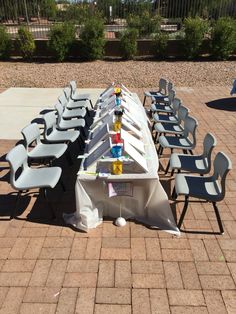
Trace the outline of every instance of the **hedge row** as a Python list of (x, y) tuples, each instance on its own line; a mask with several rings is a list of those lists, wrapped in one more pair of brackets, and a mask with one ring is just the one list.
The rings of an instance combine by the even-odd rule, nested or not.
[[(177, 38), (181, 40), (182, 45), (181, 47), (182, 55), (189, 59), (197, 59), (202, 53), (203, 46), (205, 41), (209, 39), (210, 45), (207, 53), (216, 59), (225, 60), (229, 58), (236, 50), (236, 20), (229, 18), (222, 18), (218, 20), (210, 27), (208, 23), (198, 17), (194, 18), (187, 18), (184, 22), (184, 31), (179, 34)], [(98, 18), (94, 18), (86, 22), (79, 35), (81, 43), (79, 55), (86, 60), (91, 60), (102, 59), (104, 56), (104, 49), (106, 42), (104, 36), (104, 25), (102, 20)], [(76, 31), (73, 24), (66, 23), (53, 26), (49, 34), (48, 47), (49, 54), (54, 56), (57, 61), (61, 62), (71, 56), (71, 52), (76, 42)], [(129, 28), (120, 35), (120, 42), (121, 54), (124, 59), (132, 59), (138, 54), (138, 31), (134, 28)], [(18, 34), (16, 41), (17, 48), (23, 58), (29, 60), (35, 55), (36, 45), (31, 33), (25, 27), (19, 27)], [(152, 53), (159, 59), (165, 58), (168, 53), (169, 36), (159, 30), (158, 32), (153, 34), (152, 39)], [(0, 58), (5, 59), (9, 57), (12, 49), (10, 36), (8, 35), (4, 26), (0, 26)]]

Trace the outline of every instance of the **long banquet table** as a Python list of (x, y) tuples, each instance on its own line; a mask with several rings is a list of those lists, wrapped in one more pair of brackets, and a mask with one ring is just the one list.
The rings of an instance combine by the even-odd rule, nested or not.
[[(115, 218), (119, 217), (120, 209), (121, 205), (122, 217), (129, 219), (129, 218), (174, 234), (179, 234), (173, 214), (169, 204), (168, 198), (159, 180), (158, 171), (159, 162), (158, 158), (149, 127), (149, 122), (145, 111), (137, 95), (134, 92), (132, 95), (133, 101), (128, 97), (125, 102), (131, 107), (130, 113), (135, 115), (135, 117), (142, 126), (141, 130), (143, 136), (142, 140), (145, 148), (145, 153), (144, 157), (147, 163), (148, 172), (137, 173), (123, 173), (120, 175), (109, 174), (105, 177), (99, 176), (96, 169), (97, 162), (84, 171), (83, 161), (78, 172), (75, 188), (76, 204), (76, 211), (71, 214), (65, 214), (64, 218), (66, 222), (81, 230), (88, 231), (102, 223), (104, 217), (111, 217)], [(108, 182), (128, 182), (132, 184), (132, 196), (121, 196), (109, 197), (108, 186)]]

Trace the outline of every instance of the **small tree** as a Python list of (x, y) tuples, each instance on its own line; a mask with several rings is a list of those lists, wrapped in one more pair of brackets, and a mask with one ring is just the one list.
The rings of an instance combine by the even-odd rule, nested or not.
[(214, 55), (217, 59), (221, 59), (223, 60), (228, 59), (231, 53), (233, 53), (236, 48), (236, 21), (230, 18), (220, 18), (215, 24), (212, 29), (212, 46), (211, 44), (212, 51), (213, 57)]
[(166, 50), (169, 36), (166, 34), (162, 32), (158, 32), (154, 37), (154, 46), (155, 56), (158, 58), (163, 59), (166, 55)]
[(61, 24), (57, 24), (52, 27), (49, 34), (49, 47), (55, 55), (57, 61), (61, 62), (67, 57), (68, 57), (71, 47), (75, 40), (75, 27), (71, 24), (67, 23), (63, 23)]
[(120, 44), (121, 44), (122, 54), (124, 58), (129, 60), (134, 58), (137, 54), (137, 41), (138, 31), (135, 29), (131, 29), (128, 29), (122, 34)]
[(32, 35), (29, 30), (25, 27), (21, 26), (18, 30), (18, 35), (17, 40), (19, 48), (20, 51), (23, 58), (24, 59), (28, 59), (28, 60), (32, 58), (36, 48), (34, 39)]
[(0, 57), (1, 59), (5, 59), (9, 57), (10, 53), (11, 45), (11, 40), (10, 36), (6, 31), (6, 27), (2, 26), (0, 26)]
[(95, 17), (87, 20), (84, 26), (81, 31), (80, 36), (83, 51), (82, 51), (84, 59), (91, 60), (102, 59), (104, 55), (105, 38), (104, 33), (105, 30), (103, 20), (99, 17)]
[(184, 20), (185, 35), (184, 40), (184, 46), (185, 52), (188, 58), (192, 59), (198, 57), (201, 48), (205, 33), (206, 32), (208, 27), (207, 22), (202, 20), (200, 17), (192, 18), (189, 17)]

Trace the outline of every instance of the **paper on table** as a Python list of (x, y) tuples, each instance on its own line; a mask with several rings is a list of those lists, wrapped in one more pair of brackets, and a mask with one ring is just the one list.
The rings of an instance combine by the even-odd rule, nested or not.
[(133, 184), (130, 182), (109, 182), (108, 185), (108, 193), (109, 197), (120, 196), (128, 196), (132, 197), (133, 195)]
[(86, 146), (85, 153), (89, 153), (95, 146), (100, 144), (99, 143), (107, 137), (109, 136), (109, 129), (108, 124), (104, 124), (101, 129), (96, 134)]

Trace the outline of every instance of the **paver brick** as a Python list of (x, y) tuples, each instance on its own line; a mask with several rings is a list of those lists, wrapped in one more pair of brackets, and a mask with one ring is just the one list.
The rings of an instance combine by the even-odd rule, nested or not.
[(28, 287), (26, 290), (25, 296), (24, 297), (23, 302), (30, 303), (57, 303), (59, 298), (60, 290), (58, 287)]
[(191, 250), (182, 249), (184, 250), (163, 249), (162, 252), (163, 260), (166, 261), (193, 261), (193, 256)]
[(158, 274), (163, 273), (163, 265), (161, 261), (148, 261), (136, 260), (132, 260), (132, 273), (154, 273), (152, 274), (156, 273)]
[(29, 281), (31, 276), (31, 273), (29, 272), (23, 272), (19, 273), (13, 272), (1, 272), (0, 275), (0, 286), (7, 287), (23, 287), (28, 286)]
[(165, 279), (167, 288), (172, 289), (181, 289), (183, 288), (183, 284), (179, 266), (177, 262), (163, 262), (164, 271), (165, 275)]
[(131, 314), (131, 305), (123, 305), (105, 304), (96, 304), (95, 306), (95, 310), (94, 314), (111, 314), (109, 313), (118, 314)]
[(191, 251), (193, 255), (195, 261), (209, 261), (209, 258), (206, 251), (204, 244), (202, 240), (190, 239), (189, 241), (191, 249)]
[(114, 287), (115, 283), (115, 265), (113, 260), (101, 260), (100, 259), (99, 264), (98, 280), (97, 285), (99, 287)]
[(31, 238), (25, 251), (23, 257), (26, 259), (37, 259), (39, 257), (44, 241), (45, 238), (43, 237), (39, 237), (34, 238)]
[(70, 259), (84, 259), (85, 257), (85, 255), (87, 244), (88, 239), (86, 238), (75, 238), (73, 241), (73, 242), (70, 255)]
[(76, 305), (76, 309), (75, 313), (78, 314), (92, 314), (94, 313), (95, 297), (95, 288), (79, 288), (78, 296)]
[(73, 314), (75, 313), (75, 309), (78, 291), (78, 288), (62, 288), (60, 292), (59, 297), (58, 303), (56, 311), (57, 314)]
[(30, 281), (29, 286), (44, 286), (46, 283), (48, 275), (51, 265), (52, 261), (50, 260), (37, 260), (36, 263), (35, 267), (32, 274)]
[(20, 314), (33, 314), (31, 313), (43, 314), (47, 313), (48, 314), (54, 314), (56, 311), (56, 304), (37, 303), (22, 303), (20, 310)]
[(180, 262), (179, 265), (181, 273), (184, 286), (185, 289), (201, 289), (201, 285), (199, 280), (198, 275), (195, 264), (194, 262)]
[(168, 289), (168, 293), (170, 305), (189, 306), (205, 306), (205, 302), (204, 297), (202, 291), (196, 290), (185, 290), (177, 289), (179, 290), (173, 289), (175, 290)]
[(161, 314), (169, 314), (170, 312), (169, 304), (166, 289), (150, 289), (150, 297), (151, 311), (152, 313)]
[(33, 271), (36, 261), (34, 260), (6, 260), (3, 266), (1, 271), (4, 272), (28, 272)]
[(130, 249), (124, 248), (102, 248), (101, 251), (101, 259), (110, 260), (130, 260)]
[(68, 258), (70, 254), (70, 248), (62, 248), (64, 249), (58, 248), (42, 248), (41, 251), (40, 255), (40, 259), (68, 259)]
[(144, 238), (131, 238), (131, 254), (132, 260), (146, 260), (146, 247)]
[(217, 241), (217, 240), (212, 239), (210, 240), (204, 239), (203, 242), (204, 240), (205, 247), (207, 251), (210, 261), (224, 261), (224, 256), (222, 250), (221, 250), (219, 245)]
[(7, 294), (1, 309), (0, 312), (1, 313), (9, 314), (11, 313), (13, 314), (18, 313), (19, 310), (22, 302), (23, 296), (24, 298), (25, 288), (23, 287), (10, 287), (10, 288)]
[(145, 239), (146, 248), (147, 260), (162, 260), (162, 256), (160, 246), (159, 239), (157, 238), (145, 238)]
[(172, 306), (170, 307), (171, 311), (171, 314), (203, 314), (208, 314), (208, 312), (207, 307), (200, 306), (194, 307), (196, 306)]
[(221, 295), (220, 291), (212, 290), (204, 290), (203, 292), (205, 299), (207, 307), (209, 314), (227, 314), (227, 311), (225, 307), (224, 302)]
[(199, 278), (203, 289), (216, 290), (224, 290), (235, 289), (235, 285), (231, 276), (223, 275), (200, 275)]
[(53, 260), (48, 275), (47, 279), (46, 286), (51, 287), (60, 287), (62, 284), (64, 280), (66, 270), (68, 261), (66, 260)]
[(97, 274), (93, 273), (66, 273), (63, 285), (63, 287), (75, 287), (90, 288), (94, 288), (96, 287), (97, 279)]
[(43, 246), (45, 248), (70, 248), (72, 245), (73, 239), (70, 237), (46, 237)]
[(87, 246), (85, 254), (85, 258), (88, 259), (98, 259), (100, 258), (101, 244), (101, 239), (99, 238), (89, 238), (87, 244)]
[(197, 270), (198, 274), (205, 275), (216, 275), (220, 274), (223, 275), (227, 275), (229, 274), (229, 270), (227, 266), (227, 263), (223, 262), (197, 262), (196, 265)]
[(67, 270), (65, 271), (70, 272), (75, 272), (92, 273), (97, 273), (98, 271), (98, 265), (99, 261), (97, 260), (70, 260), (68, 261)]
[(178, 239), (168, 239), (162, 238), (164, 239), (160, 239), (160, 244), (162, 249), (190, 249), (189, 239), (176, 238)]
[(226, 290), (221, 292), (222, 294), (223, 299), (226, 306), (226, 308), (229, 314), (234, 314), (236, 311), (236, 290), (226, 291), (228, 290)]
[(111, 304), (131, 304), (131, 289), (125, 288), (97, 288), (96, 295), (96, 303)]
[(17, 239), (9, 254), (8, 258), (11, 259), (19, 259), (23, 258), (25, 251), (29, 243), (30, 239), (31, 238), (17, 238)]
[(0, 287), (0, 309), (2, 305), (5, 300), (7, 294), (9, 289), (8, 287)]
[(147, 314), (151, 313), (150, 300), (149, 293), (148, 289), (133, 289), (132, 292), (132, 313), (134, 314), (143, 313)]
[(131, 266), (130, 261), (115, 261), (115, 287), (119, 287), (130, 288), (132, 284), (131, 270)]
[(106, 237), (102, 239), (102, 247), (105, 248), (130, 248), (130, 240), (131, 239), (122, 237), (118, 238), (110, 238)]
[(162, 274), (134, 274), (132, 275), (133, 281), (133, 288), (165, 288), (165, 284), (164, 275)]

